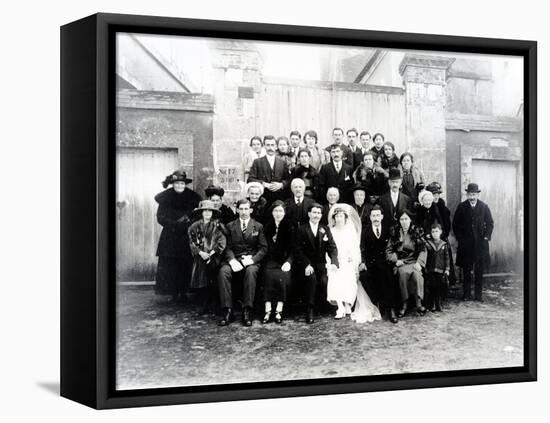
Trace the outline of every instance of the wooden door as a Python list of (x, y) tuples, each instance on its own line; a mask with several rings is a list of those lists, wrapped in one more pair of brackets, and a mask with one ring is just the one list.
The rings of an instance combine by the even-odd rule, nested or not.
[(472, 159), (472, 182), (479, 183), (481, 191), (479, 198), (490, 206), (495, 226), (490, 244), (491, 262), (490, 272), (514, 272), (519, 270), (518, 263), (523, 249), (521, 243), (521, 213), (518, 192), (518, 166), (517, 161)]
[(156, 219), (157, 204), (154, 200), (154, 196), (163, 190), (161, 183), (167, 175), (173, 172), (177, 167), (177, 149), (135, 148), (125, 148), (119, 147), (117, 151), (117, 161), (116, 228), (117, 239), (116, 243), (117, 253), (116, 273), (117, 281), (154, 281), (157, 261), (156, 250), (161, 228)]

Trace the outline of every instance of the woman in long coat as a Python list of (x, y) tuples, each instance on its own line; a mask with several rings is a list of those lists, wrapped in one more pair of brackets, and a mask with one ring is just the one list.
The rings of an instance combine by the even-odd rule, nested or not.
[(192, 259), (188, 239), (188, 229), (191, 222), (193, 210), (199, 205), (200, 195), (185, 186), (193, 181), (187, 177), (184, 171), (176, 171), (164, 179), (163, 186), (166, 190), (156, 195), (155, 200), (159, 205), (157, 212), (157, 221), (163, 228), (161, 232), (157, 249), (158, 263), (156, 277), (155, 294), (160, 295), (170, 295), (175, 301), (184, 294), (189, 285)]
[(380, 162), (380, 166), (384, 169), (386, 177), (389, 177), (389, 170), (393, 168), (399, 168), (400, 166), (399, 159), (395, 152), (395, 146), (392, 142), (386, 141), (383, 145), (383, 154), (379, 158)]
[(199, 297), (199, 301), (205, 308), (206, 312), (212, 311), (213, 303), (216, 297), (216, 288), (215, 283), (217, 274), (221, 261), (222, 254), (226, 247), (226, 242), (225, 229), (219, 220), (221, 213), (211, 200), (203, 200), (195, 210), (194, 215), (200, 218), (189, 227), (188, 234), (191, 253), (193, 257), (193, 263), (190, 288), (196, 290)]
[(263, 196), (264, 188), (262, 184), (254, 181), (255, 182), (249, 182), (246, 186), (247, 199), (251, 200), (250, 201), (250, 207), (252, 210), (250, 217), (260, 223), (264, 224), (266, 219), (266, 215), (267, 201)]
[(318, 172), (311, 164), (311, 152), (305, 148), (298, 151), (298, 163), (291, 173), (290, 180), (297, 178), (304, 180), (305, 188), (304, 195), (312, 199), (317, 200), (318, 188)]
[(361, 184), (369, 195), (379, 196), (385, 193), (389, 188), (384, 170), (382, 168), (375, 160), (375, 154), (371, 151), (367, 151), (363, 156), (363, 160), (362, 162), (353, 173), (353, 177), (356, 182)]
[(416, 199), (421, 190), (425, 188), (425, 182), (423, 174), (419, 168), (414, 163), (414, 159), (411, 153), (405, 152), (400, 157), (399, 161), (403, 176), (402, 185), (402, 192), (412, 199)]
[(424, 190), (419, 193), (418, 198), (419, 206), (416, 211), (416, 215), (415, 222), (417, 227), (422, 230), (423, 236), (426, 241), (431, 239), (431, 229), (433, 224), (436, 223), (443, 224), (441, 215), (437, 206), (434, 202), (434, 196), (429, 190)]
[(314, 167), (318, 172), (322, 166), (330, 161), (329, 153), (322, 148), (318, 146), (318, 136), (316, 132), (317, 131), (309, 130), (304, 135), (305, 148), (310, 152), (311, 158), (310, 164)]
[(214, 203), (214, 207), (220, 211), (220, 215), (219, 220), (225, 225), (237, 218), (236, 214), (234, 212), (230, 207), (223, 203), (223, 197), (225, 193), (224, 189), (220, 186), (210, 185), (205, 189), (205, 196)]
[[(293, 258), (294, 239), (292, 225), (285, 217), (284, 203), (277, 199), (270, 208), (271, 214), (270, 218), (264, 228), (264, 231), (268, 246), (264, 267), (264, 290), (265, 314), (262, 322), (267, 323), (272, 319), (277, 323), (281, 323), (284, 303), (287, 298), (287, 291), (289, 288)], [(276, 303), (275, 312), (272, 313), (272, 303)]]
[(394, 274), (397, 276), (399, 288), (401, 295), (402, 306), (397, 317), (403, 317), (407, 310), (408, 301), (410, 296), (414, 297), (417, 312), (424, 315), (427, 309), (421, 304), (424, 296), (424, 279), (422, 273), (422, 269), (426, 266), (427, 252), (426, 247), (420, 233), (412, 222), (414, 215), (410, 210), (404, 210), (398, 218), (399, 222), (398, 226), (393, 228), (393, 232), (388, 242), (386, 250), (386, 258), (394, 267)]

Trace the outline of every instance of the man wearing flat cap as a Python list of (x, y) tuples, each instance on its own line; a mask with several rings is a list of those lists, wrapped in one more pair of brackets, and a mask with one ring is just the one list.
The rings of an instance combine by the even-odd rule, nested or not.
[(475, 295), (474, 299), (477, 301), (482, 301), (482, 283), (483, 273), (490, 263), (489, 250), (489, 242), (493, 233), (494, 224), (490, 209), (487, 205), (478, 198), (481, 191), (477, 183), (469, 183), (466, 189), (466, 200), (459, 204), (455, 213), (452, 226), (455, 236), (458, 241), (458, 247), (456, 264), (463, 269), (464, 293), (464, 299), (467, 300), (471, 299), (472, 270), (474, 274)]

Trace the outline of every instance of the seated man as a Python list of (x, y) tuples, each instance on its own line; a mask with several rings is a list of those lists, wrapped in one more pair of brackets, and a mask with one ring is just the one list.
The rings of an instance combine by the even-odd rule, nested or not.
[(375, 204), (370, 211), (370, 222), (363, 225), (361, 237), (361, 253), (362, 261), (359, 267), (360, 273), (360, 281), (374, 304), (380, 308), (382, 313), (387, 313), (388, 319), (393, 323), (397, 323), (396, 307), (398, 302), (398, 296), (399, 292), (397, 287), (396, 280), (392, 277), (391, 270), (386, 260), (386, 249), (390, 235), (388, 227), (381, 225), (384, 217), (381, 207)]
[(233, 275), (237, 275), (242, 278), (243, 290), (242, 305), (243, 303), (242, 322), (244, 326), (252, 326), (252, 311), (257, 279), (260, 267), (260, 263), (267, 251), (267, 244), (262, 224), (250, 218), (251, 209), (249, 199), (242, 199), (237, 202), (237, 212), (239, 217), (227, 225), (227, 246), (225, 252), (225, 261), (218, 272), (218, 285), (221, 305), (223, 309), (223, 316), (219, 323), (223, 327), (234, 321), (233, 309), (232, 286)]
[(326, 255), (330, 257), (332, 267), (336, 269), (339, 265), (338, 260), (338, 251), (330, 230), (328, 226), (320, 224), (322, 213), (322, 206), (316, 202), (310, 205), (308, 212), (309, 222), (302, 225), (297, 232), (297, 237), (295, 255), (300, 270), (305, 277), (306, 284), (305, 289), (305, 300), (308, 305), (306, 319), (306, 323), (310, 324), (314, 322), (314, 310), (318, 294), (318, 290), (322, 290), (322, 297), (326, 299), (326, 288), (328, 279), (326, 265)]

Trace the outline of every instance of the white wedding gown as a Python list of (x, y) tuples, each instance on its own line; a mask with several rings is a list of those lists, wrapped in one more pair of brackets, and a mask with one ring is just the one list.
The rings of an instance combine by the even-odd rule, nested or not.
[(331, 210), (329, 214), (329, 223), (334, 240), (337, 247), (339, 266), (337, 270), (328, 270), (327, 301), (333, 304), (337, 302), (346, 302), (355, 306), (351, 316), (352, 320), (361, 323), (369, 322), (382, 319), (378, 309), (371, 301), (361, 284), (358, 277), (358, 267), (361, 261), (360, 244), (361, 223), (356, 211), (348, 205), (342, 204), (337, 205), (345, 209), (349, 217), (346, 224), (341, 227), (337, 227), (332, 224), (332, 211), (337, 209), (336, 204)]

